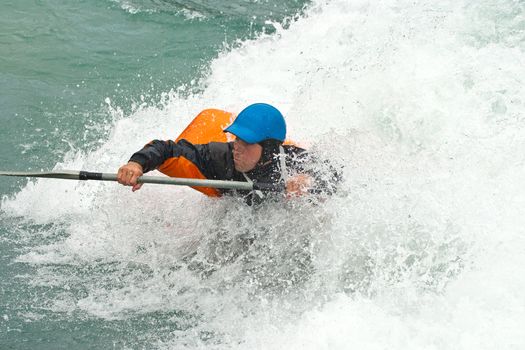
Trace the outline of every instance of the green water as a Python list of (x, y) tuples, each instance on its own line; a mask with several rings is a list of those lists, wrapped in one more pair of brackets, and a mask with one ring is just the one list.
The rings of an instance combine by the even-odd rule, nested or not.
[[(161, 93), (176, 89), (188, 94), (198, 88), (197, 81), (206, 74), (208, 63), (227, 47), (262, 32), (271, 32), (274, 27), (264, 25), (267, 20), (282, 22), (286, 18), (299, 12), (305, 5), (305, 1), (230, 1), (226, 2), (198, 1), (121, 1), (99, 0), (66, 2), (55, 0), (43, 0), (2, 1), (0, 13), (0, 109), (0, 161), (2, 170), (50, 169), (71, 150), (91, 151), (103, 143), (111, 130), (113, 121), (105, 101), (108, 97), (112, 106), (121, 108), (125, 116), (129, 114), (137, 103), (159, 104)], [(16, 257), (40, 245), (51, 244), (65, 234), (61, 227), (33, 225), (21, 219), (0, 217), (0, 349), (78, 349), (149, 348), (169, 337), (172, 332), (189, 326), (195, 321), (188, 315), (187, 324), (182, 324), (170, 313), (130, 315), (123, 320), (101, 320), (76, 312), (56, 312), (57, 306), (49, 303), (75, 295), (78, 299), (87, 294), (83, 282), (87, 278), (100, 278), (100, 283), (110, 283), (103, 278), (114, 267), (110, 265), (48, 267), (50, 274), (55, 269), (72, 278), (66, 289), (60, 284), (55, 287), (31, 285), (32, 276), (38, 272), (32, 266), (16, 261)], [(3, 178), (0, 182), (0, 196), (14, 195), (27, 180)], [(118, 270), (134, 274), (142, 270), (140, 266), (118, 266)], [(150, 274), (146, 269), (140, 273)]]

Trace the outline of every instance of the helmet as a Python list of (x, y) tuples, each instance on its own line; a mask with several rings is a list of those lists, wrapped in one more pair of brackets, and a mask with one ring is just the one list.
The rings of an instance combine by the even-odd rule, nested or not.
[(286, 135), (286, 125), (283, 116), (279, 110), (269, 104), (261, 103), (257, 103), (248, 106), (241, 111), (233, 123), (224, 130), (224, 132), (229, 132), (235, 135), (242, 140), (248, 143), (258, 143), (265, 140), (273, 139), (284, 142)]

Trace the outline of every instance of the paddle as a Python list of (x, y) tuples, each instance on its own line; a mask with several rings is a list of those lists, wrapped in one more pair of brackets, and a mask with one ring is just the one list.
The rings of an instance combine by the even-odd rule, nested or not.
[[(140, 176), (137, 181), (139, 183), (163, 184), (170, 185), (178, 185), (198, 187), (208, 187), (228, 189), (246, 190), (250, 191), (255, 190), (261, 190), (278, 191), (282, 189), (282, 185), (276, 184), (264, 183), (215, 180), (209, 180), (186, 178), (178, 178), (151, 176)], [(40, 172), (12, 172), (0, 171), (0, 176), (30, 177), (78, 180), (117, 181), (117, 174), (111, 173), (104, 173), (81, 171), (72, 171), (64, 170), (62, 171)]]

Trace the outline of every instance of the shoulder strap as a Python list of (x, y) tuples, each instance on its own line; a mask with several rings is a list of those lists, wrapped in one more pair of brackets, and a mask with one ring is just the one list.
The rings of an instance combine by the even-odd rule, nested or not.
[(288, 176), (286, 164), (286, 156), (284, 148), (281, 144), (279, 147), (280, 154), (279, 152), (280, 167), (281, 175), (281, 181), (282, 179), (285, 183), (288, 179)]

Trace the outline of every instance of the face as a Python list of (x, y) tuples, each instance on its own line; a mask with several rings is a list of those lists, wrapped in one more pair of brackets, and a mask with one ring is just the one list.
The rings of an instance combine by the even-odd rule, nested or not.
[(237, 138), (234, 143), (233, 150), (234, 162), (236, 171), (245, 172), (252, 170), (260, 160), (262, 153), (262, 146), (258, 144), (249, 144)]

